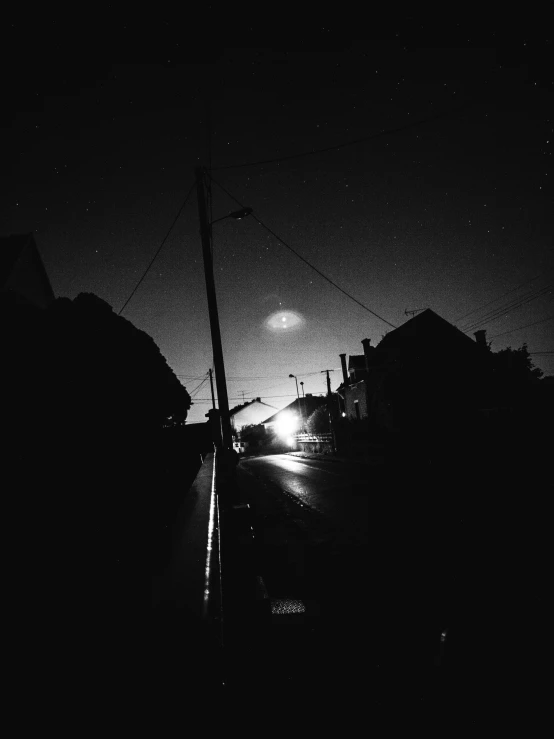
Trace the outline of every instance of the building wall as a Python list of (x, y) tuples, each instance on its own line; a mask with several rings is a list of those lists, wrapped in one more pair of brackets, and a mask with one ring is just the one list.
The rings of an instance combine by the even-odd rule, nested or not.
[(345, 388), (345, 406), (347, 418), (355, 420), (359, 417), (356, 411), (356, 403), (358, 406), (360, 419), (367, 418), (368, 416), (368, 410), (367, 389), (365, 381), (362, 381)]
[(239, 431), (243, 426), (255, 424), (259, 424), (273, 414), (276, 409), (265, 404), (257, 402), (255, 402), (239, 410), (231, 416), (231, 424), (236, 431)]

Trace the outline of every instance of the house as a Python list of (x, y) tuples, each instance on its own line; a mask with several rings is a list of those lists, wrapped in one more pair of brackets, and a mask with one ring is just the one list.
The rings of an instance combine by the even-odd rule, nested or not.
[(293, 402), (273, 415), (265, 419), (262, 423), (267, 431), (273, 431), (287, 433), (291, 434), (302, 429), (310, 415), (319, 407), (326, 404), (327, 400), (325, 396), (315, 396), (307, 393), (305, 397), (295, 399)]
[(247, 403), (237, 406), (230, 411), (231, 424), (234, 432), (239, 432), (244, 426), (253, 425), (258, 425), (267, 418), (270, 413), (274, 412), (276, 408), (263, 402), (258, 397)]
[(364, 354), (351, 356), (347, 366), (345, 354), (340, 354), (343, 380), (337, 391), (343, 400), (343, 412), (349, 420), (367, 420), (375, 426), (390, 432), (414, 430), (436, 424), (447, 416), (452, 417), (456, 411), (461, 414), (478, 403), (479, 387), (479, 373), (484, 354), (488, 352), (484, 331), (477, 331), (474, 340), (428, 308), (407, 321), (401, 326), (386, 334), (376, 347), (372, 347), (369, 339), (363, 339)]
[(32, 233), (23, 235), (12, 235), (8, 237), (0, 238), (0, 289), (4, 301), (8, 300), (17, 304), (26, 304), (42, 309), (46, 308), (56, 299)]

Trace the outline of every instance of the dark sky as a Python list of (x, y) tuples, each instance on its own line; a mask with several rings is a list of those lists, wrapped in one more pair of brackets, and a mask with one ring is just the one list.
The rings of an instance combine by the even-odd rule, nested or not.
[[(407, 318), (404, 311), (429, 307), (464, 330), (485, 327), (495, 350), (528, 342), (529, 352), (552, 352), (552, 292), (552, 204), (553, 80), (547, 60), (552, 58), (554, 43), (520, 29), (507, 34), (493, 26), (478, 37), (456, 24), (437, 29), (408, 22), (388, 26), (362, 41), (318, 25), (297, 42), (281, 34), (277, 43), (248, 21), (241, 37), (220, 28), (202, 33), (189, 21), (186, 30), (173, 19), (155, 19), (148, 25), (125, 21), (95, 27), (48, 20), (42, 28), (13, 21), (4, 65), (7, 75), (4, 157), (8, 160), (2, 193), (2, 234), (33, 232), (56, 294), (72, 298), (82, 291), (94, 292), (119, 311), (145, 271), (194, 182), (194, 166), (211, 164), (214, 180), (303, 257), (376, 314), (397, 327)], [(213, 226), (216, 284), (231, 406), (253, 395), (281, 408), (297, 394), (291, 372), (313, 393), (325, 392), (324, 369), (333, 369), (333, 388), (340, 382), (339, 353), (362, 353), (361, 338), (377, 343), (390, 326), (344, 295), (301, 261), (254, 219), (223, 220)], [(151, 335), (190, 392), (197, 387), (212, 363), (196, 197), (193, 192), (169, 238), (123, 315)], [(214, 183), (212, 216), (214, 220), (240, 207)], [(206, 384), (198, 390), (189, 420), (203, 421), (209, 394)], [(493, 321), (473, 326), (497, 309), (525, 299)], [(552, 355), (532, 357), (546, 373), (554, 373)], [(287, 328), (271, 329), (285, 317)]]

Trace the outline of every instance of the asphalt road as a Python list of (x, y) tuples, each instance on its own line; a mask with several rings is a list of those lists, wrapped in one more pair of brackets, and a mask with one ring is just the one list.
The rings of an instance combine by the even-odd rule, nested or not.
[[(441, 581), (441, 563), (431, 555), (436, 551), (429, 539), (433, 527), (426, 522), (423, 507), (417, 514), (413, 505), (401, 502), (398, 482), (392, 483), (383, 469), (366, 465), (296, 458), (290, 455), (275, 455), (241, 460), (243, 486), (250, 479), (250, 502), (256, 514), (256, 535), (261, 544), (264, 572), (270, 596), (302, 598), (307, 606), (306, 627), (295, 643), (293, 629), (273, 649), (279, 690), (285, 681), (305, 692), (309, 684), (319, 696), (348, 696), (359, 690), (390, 697), (406, 681), (412, 686), (409, 691), (414, 701), (430, 701), (435, 690), (434, 660), (441, 650), (440, 634), (447, 625), (448, 588)], [(411, 487), (403, 498), (415, 497)]]
[[(293, 595), (314, 604), (317, 615), (311, 621), (315, 638), (311, 653), (305, 652), (305, 661), (313, 666), (309, 678), (321, 686), (321, 674), (332, 692), (341, 683), (346, 696), (358, 683), (350, 678), (363, 664), (365, 689), (373, 695), (400, 695), (421, 704), (477, 705), (490, 700), (494, 692), (511, 691), (540, 695), (540, 650), (536, 649), (537, 624), (545, 618), (544, 569), (545, 533), (539, 498), (527, 492), (520, 477), (499, 474), (498, 467), (491, 465), (487, 474), (477, 474), (469, 464), (429, 471), (404, 465), (402, 469), (296, 458), (290, 455), (276, 455), (242, 460), (239, 469), (254, 481), (249, 498), (256, 512), (257, 532), (263, 548), (268, 582), (276, 595)], [(306, 685), (292, 667), (286, 679)]]
[(242, 462), (242, 466), (259, 478), (263, 479), (308, 508), (324, 516), (338, 528), (348, 532), (352, 536), (365, 540), (368, 532), (368, 516), (369, 494), (372, 484), (369, 468), (358, 465), (351, 465), (299, 458), (284, 454), (253, 458)]

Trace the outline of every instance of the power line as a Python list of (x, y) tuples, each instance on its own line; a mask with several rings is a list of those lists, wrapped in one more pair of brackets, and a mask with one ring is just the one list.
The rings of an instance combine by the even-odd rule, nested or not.
[(494, 339), (507, 334), (526, 328), (545, 322), (554, 318), (554, 315), (551, 316), (529, 324), (501, 333), (489, 338)]
[(202, 386), (206, 383), (208, 379), (208, 375), (201, 381), (189, 394), (192, 400), (193, 396), (194, 398), (195, 393), (199, 391)]
[[(539, 273), (539, 274), (517, 285), (511, 289), (494, 299), (488, 302), (483, 305), (473, 309), (461, 316), (453, 320), (456, 323), (477, 312), (500, 300), (507, 295), (508, 295), (517, 290), (521, 287), (537, 279), (546, 273)], [(547, 274), (553, 270), (549, 270), (546, 274)]]
[(528, 301), (527, 299), (535, 299), (551, 289), (552, 285), (550, 284), (534, 290), (534, 288), (517, 297), (510, 300), (505, 304), (493, 309), (485, 314), (480, 318), (469, 322), (462, 330), (466, 331), (477, 327), (481, 324), (486, 323), (490, 318), (500, 316), (508, 311), (518, 307)]
[(485, 324), (493, 322), (504, 316), (505, 313), (518, 308), (536, 299), (552, 290), (552, 283), (536, 291), (530, 291), (521, 297), (514, 300), (510, 303), (497, 309), (492, 310), (482, 318), (461, 329), (466, 333), (472, 331)]
[[(227, 376), (225, 380), (234, 382), (243, 381), (270, 380), (274, 379), (277, 380), (285, 379), (284, 373), (279, 375), (248, 376)], [(176, 373), (176, 377), (192, 380), (199, 380), (203, 379), (203, 376), (180, 374)], [(313, 372), (296, 372), (297, 377), (306, 377), (319, 374), (318, 370)], [(339, 367), (334, 369), (340, 369)]]
[[(338, 290), (374, 316), (393, 328), (397, 327), (370, 309), (343, 289), (307, 260), (296, 251), (267, 226), (253, 213), (249, 214), (264, 228), (297, 257)], [(216, 181), (210, 177), (217, 186), (227, 195), (244, 209), (245, 207), (221, 185)]]
[(470, 104), (466, 104), (445, 112), (439, 113), (422, 120), (411, 122), (408, 124), (392, 129), (383, 130), (370, 135), (336, 145), (285, 156), (276, 158), (244, 163), (216, 167), (211, 171), (217, 171), (258, 166), (286, 161), (337, 150), (382, 137), (405, 131), (438, 119), (449, 116), (466, 109)]
[(154, 256), (141, 277), (121, 309), (120, 310), (117, 315), (119, 316), (123, 311), (132, 298), (149, 271), (165, 243), (180, 216), (195, 186), (195, 183), (193, 183), (181, 207), (161, 243)]
[[(297, 398), (297, 394), (285, 394), (287, 395), (258, 396), (246, 397), (244, 400), (254, 400), (258, 397), (262, 400), (264, 399), (285, 398)], [(318, 393), (307, 393), (304, 397), (324, 397), (327, 393), (320, 392)], [(195, 398), (195, 402), (211, 402), (211, 398)], [(231, 401), (243, 401), (242, 397), (232, 397), (228, 399)]]

